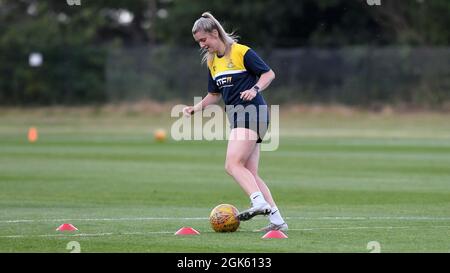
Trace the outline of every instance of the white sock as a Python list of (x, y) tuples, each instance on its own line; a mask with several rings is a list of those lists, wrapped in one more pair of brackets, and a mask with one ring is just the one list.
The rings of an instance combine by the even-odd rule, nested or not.
[(263, 194), (260, 192), (255, 192), (250, 195), (250, 199), (253, 205), (267, 203), (267, 202), (264, 198)]
[(276, 206), (271, 208), (271, 213), (269, 214), (269, 218), (270, 222), (277, 225), (281, 225), (281, 224), (285, 223), (284, 220), (281, 215), (277, 207)]

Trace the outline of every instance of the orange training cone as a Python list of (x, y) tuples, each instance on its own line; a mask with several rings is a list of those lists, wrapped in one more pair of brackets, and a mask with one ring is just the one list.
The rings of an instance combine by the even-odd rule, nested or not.
[(77, 231), (78, 229), (74, 226), (73, 225), (68, 223), (65, 223), (61, 225), (55, 230), (60, 231)]
[(183, 227), (179, 229), (175, 234), (176, 235), (200, 235), (200, 233), (196, 230), (190, 227)]
[(271, 239), (269, 238), (278, 239), (284, 239), (289, 237), (282, 232), (282, 231), (277, 230), (273, 230), (268, 232), (263, 236), (261, 237), (264, 239)]
[(33, 143), (33, 142), (37, 141), (38, 137), (38, 132), (36, 128), (35, 127), (31, 127), (30, 129), (29, 127), (28, 134), (28, 138), (29, 142)]

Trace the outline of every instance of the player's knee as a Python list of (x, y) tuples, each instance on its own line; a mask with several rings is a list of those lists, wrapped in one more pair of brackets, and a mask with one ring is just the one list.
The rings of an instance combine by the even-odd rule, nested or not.
[(238, 161), (232, 160), (227, 160), (225, 164), (225, 169), (228, 174), (232, 176), (236, 171), (236, 169), (240, 168), (242, 164)]
[(229, 161), (226, 161), (225, 164), (225, 169), (227, 173), (228, 174), (232, 176), (233, 167), (233, 163), (232, 165)]

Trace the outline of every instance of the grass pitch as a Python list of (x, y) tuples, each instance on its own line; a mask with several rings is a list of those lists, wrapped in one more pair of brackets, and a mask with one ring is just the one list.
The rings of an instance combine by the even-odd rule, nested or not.
[[(213, 233), (207, 218), (211, 209), (221, 203), (231, 203), (241, 210), (248, 208), (249, 200), (232, 179), (224, 172), (225, 141), (191, 141), (159, 143), (153, 140), (152, 131), (160, 127), (169, 129), (172, 122), (165, 113), (153, 116), (136, 113), (114, 114), (99, 112), (13, 110), (0, 112), (0, 252), (69, 252), (66, 245), (73, 240), (79, 242), (82, 252), (369, 252), (368, 242), (378, 241), (381, 252), (450, 252), (450, 116), (446, 114), (375, 114), (351, 112), (294, 112), (282, 114), (280, 147), (277, 151), (261, 153), (260, 174), (268, 184), (290, 228), (286, 240), (265, 240), (253, 230), (267, 224), (267, 218), (259, 216), (248, 222), (243, 222), (237, 232), (225, 234)], [(190, 226), (201, 232), (200, 236), (173, 236), (182, 226)], [(39, 140), (30, 144), (25, 137), (30, 126), (38, 127)], [(61, 223), (71, 223), (80, 230), (72, 233), (54, 231)]]

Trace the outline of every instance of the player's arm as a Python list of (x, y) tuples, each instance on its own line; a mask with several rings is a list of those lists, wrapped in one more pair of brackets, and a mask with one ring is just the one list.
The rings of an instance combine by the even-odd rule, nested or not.
[(270, 84), (275, 78), (275, 73), (270, 68), (270, 70), (262, 74), (261, 75), (257, 83), (256, 84), (259, 88), (258, 92), (259, 91), (260, 92), (268, 87)]
[(271, 70), (270, 70), (262, 74), (261, 74), (261, 75), (257, 83), (250, 89), (243, 92), (241, 92), (240, 98), (244, 100), (251, 100), (255, 97), (256, 97), (257, 93), (262, 91), (262, 90), (266, 89), (275, 78), (275, 73)]
[(220, 101), (221, 97), (221, 94), (219, 93), (208, 93), (203, 99), (203, 100), (193, 106), (188, 106), (183, 109), (184, 114), (188, 116), (189, 116), (198, 111), (200, 111), (207, 107), (207, 106), (212, 104), (216, 104)]
[(267, 88), (270, 84), (275, 78), (275, 74), (271, 68), (256, 54), (256, 52), (250, 49), (244, 54), (244, 64), (247, 70), (251, 73), (258, 76), (259, 78), (257, 82), (251, 89), (241, 92), (240, 98), (247, 101), (252, 100), (258, 93)]
[(220, 101), (221, 97), (221, 94), (219, 93), (209, 93), (203, 98), (204, 99), (194, 106), (192, 110), (195, 112), (203, 110), (203, 109), (212, 104), (216, 104)]
[(189, 116), (193, 114), (198, 111), (200, 111), (207, 107), (209, 105), (213, 104), (217, 104), (221, 98), (221, 94), (219, 90), (217, 89), (217, 85), (212, 76), (210, 72), (210, 69), (208, 67), (208, 91), (207, 95), (203, 98), (203, 100), (193, 106), (188, 106), (183, 109), (184, 115)]

